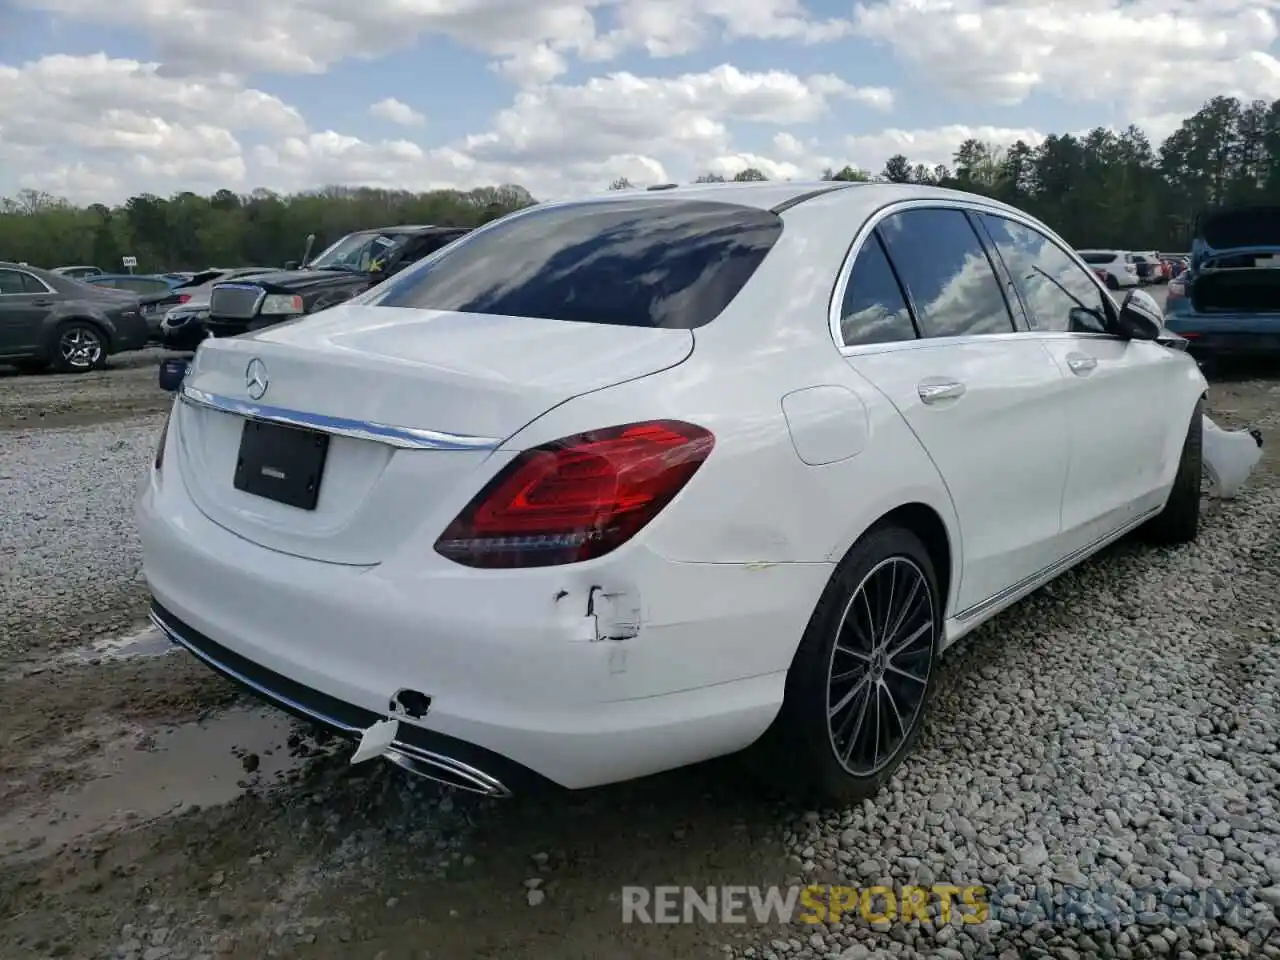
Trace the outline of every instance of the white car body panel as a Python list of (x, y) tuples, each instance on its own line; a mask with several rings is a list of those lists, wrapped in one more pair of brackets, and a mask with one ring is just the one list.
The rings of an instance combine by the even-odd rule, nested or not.
[[(964, 550), (963, 574), (957, 586), (957, 609), (964, 610), (1022, 578), (1028, 571), (1042, 569), (1063, 555), (1059, 540), (1062, 490), (1069, 463), (1069, 429), (1062, 374), (1034, 337), (1010, 336), (975, 337), (956, 347), (937, 341), (917, 341), (905, 348), (863, 352), (849, 359), (851, 366), (885, 394), (904, 417), (938, 469), (956, 511)], [(920, 394), (930, 381), (961, 384), (964, 394), (926, 404)], [(1018, 469), (1009, 468), (1012, 456), (1017, 456)]]
[[(404, 310), (376, 306), (377, 290), (303, 321), (202, 345), (169, 425), (163, 470), (150, 472), (137, 510), (147, 579), (172, 636), (195, 630), (225, 652), (382, 718), (400, 688), (419, 689), (433, 699), (427, 716), (400, 720), (507, 758), (565, 787), (579, 788), (640, 776), (742, 749), (763, 734), (778, 713), (796, 646), (836, 564), (870, 527), (895, 510), (923, 511), (937, 522), (949, 553), (945, 637), (948, 643), (1125, 530), (1120, 523), (1077, 545), (1073, 532), (1109, 514), (1116, 498), (1161, 506), (1202, 380), (1190, 359), (1166, 350), (1134, 371), (1110, 354), (1146, 344), (1096, 343), (1100, 375), (1082, 380), (1062, 371), (1059, 355), (1037, 333), (927, 340), (910, 349), (840, 348), (828, 324), (833, 287), (861, 225), (896, 201), (997, 204), (942, 189), (858, 184), (810, 199), (782, 213), (786, 227), (771, 253), (722, 315), (692, 332)], [(662, 418), (686, 420), (714, 433), (715, 449), (687, 486), (635, 537), (605, 557), (561, 566), (507, 570), (467, 568), (435, 552), (433, 542), (476, 492), (522, 450), (602, 426)], [(336, 430), (318, 510), (300, 511), (234, 490), (228, 476), (243, 415), (264, 407), (246, 397), (246, 368), (254, 357), (268, 365), (271, 407), (331, 420)], [(710, 197), (768, 208), (811, 190), (793, 183), (686, 188), (653, 194), (653, 201)], [(921, 404), (922, 379), (962, 377), (967, 391), (955, 402)], [(353, 420), (388, 428), (361, 437)], [(420, 435), (441, 440), (436, 450), (411, 445)]]

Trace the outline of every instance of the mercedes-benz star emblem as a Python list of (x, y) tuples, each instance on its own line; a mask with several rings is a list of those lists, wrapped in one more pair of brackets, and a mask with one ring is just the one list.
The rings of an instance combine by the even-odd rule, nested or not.
[(268, 374), (264, 362), (257, 358), (253, 358), (247, 365), (245, 373), (247, 392), (251, 399), (258, 400), (262, 398), (267, 391), (269, 384)]

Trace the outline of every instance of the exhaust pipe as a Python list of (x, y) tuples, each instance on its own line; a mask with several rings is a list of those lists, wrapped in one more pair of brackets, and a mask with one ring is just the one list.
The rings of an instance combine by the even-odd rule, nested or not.
[(472, 793), (490, 797), (506, 799), (512, 797), (512, 792), (499, 780), (462, 762), (397, 740), (383, 755), (385, 759), (406, 771), (422, 778)]

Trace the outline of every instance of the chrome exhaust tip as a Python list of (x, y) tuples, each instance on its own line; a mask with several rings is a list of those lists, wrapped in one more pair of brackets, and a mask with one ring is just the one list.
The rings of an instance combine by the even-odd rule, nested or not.
[(382, 755), (385, 759), (406, 771), (419, 777), (482, 796), (505, 799), (512, 796), (512, 791), (496, 778), (458, 760), (398, 741)]

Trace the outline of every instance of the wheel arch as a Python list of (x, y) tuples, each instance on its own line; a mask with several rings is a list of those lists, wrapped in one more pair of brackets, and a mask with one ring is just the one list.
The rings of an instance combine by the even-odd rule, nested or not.
[(56, 351), (59, 333), (66, 325), (74, 323), (81, 323), (93, 328), (103, 339), (104, 351), (108, 354), (112, 352), (114, 346), (111, 331), (103, 321), (85, 312), (70, 312), (57, 317), (51, 325), (49, 345), (50, 352)]
[(943, 611), (950, 616), (950, 607), (958, 587), (962, 565), (958, 524), (948, 502), (946, 506), (929, 502), (927, 498), (921, 497), (907, 500), (877, 512), (876, 518), (863, 526), (833, 557), (839, 564), (866, 535), (874, 530), (890, 526), (902, 528), (917, 536), (925, 547), (937, 576)]

